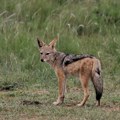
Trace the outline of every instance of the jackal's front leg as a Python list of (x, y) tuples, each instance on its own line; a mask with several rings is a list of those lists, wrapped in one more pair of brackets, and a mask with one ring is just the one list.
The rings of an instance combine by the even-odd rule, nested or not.
[(58, 81), (59, 92), (58, 95), (59, 93), (58, 98), (55, 102), (52, 103), (55, 105), (59, 105), (63, 103), (64, 99), (65, 89), (66, 85), (66, 81), (64, 73), (61, 69), (57, 69), (57, 73), (56, 71), (58, 79)]

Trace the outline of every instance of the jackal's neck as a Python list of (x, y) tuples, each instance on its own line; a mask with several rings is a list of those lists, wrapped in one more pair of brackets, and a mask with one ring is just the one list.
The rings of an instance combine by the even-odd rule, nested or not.
[(53, 68), (57, 67), (61, 67), (62, 63), (63, 60), (66, 55), (65, 53), (59, 52), (55, 52), (54, 56), (54, 60), (50, 63)]

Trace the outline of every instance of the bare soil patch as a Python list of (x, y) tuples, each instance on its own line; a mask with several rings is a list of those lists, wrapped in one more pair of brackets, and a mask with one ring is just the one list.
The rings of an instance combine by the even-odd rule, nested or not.
[(38, 105), (43, 104), (38, 101), (34, 101), (24, 100), (20, 103), (23, 105)]
[(16, 83), (12, 83), (14, 84), (9, 84), (1, 86), (0, 87), (0, 91), (11, 91), (18, 87), (18, 84)]

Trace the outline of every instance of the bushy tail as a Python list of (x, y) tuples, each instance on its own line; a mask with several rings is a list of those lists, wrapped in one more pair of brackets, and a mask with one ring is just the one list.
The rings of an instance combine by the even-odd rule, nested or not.
[(103, 89), (103, 81), (101, 75), (101, 64), (99, 60), (95, 58), (94, 60), (92, 72), (92, 81), (95, 89), (96, 95), (96, 100), (99, 101), (100, 101), (101, 97), (102, 97)]

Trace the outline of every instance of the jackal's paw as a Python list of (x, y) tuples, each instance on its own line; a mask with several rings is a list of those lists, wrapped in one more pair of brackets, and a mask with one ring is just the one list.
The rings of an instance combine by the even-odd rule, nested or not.
[(62, 101), (57, 101), (52, 103), (54, 104), (52, 105), (58, 105), (62, 104)]
[(96, 102), (96, 106), (99, 107), (100, 105), (100, 100)]
[(79, 107), (85, 106), (83, 105), (85, 104), (81, 103), (76, 105)]

